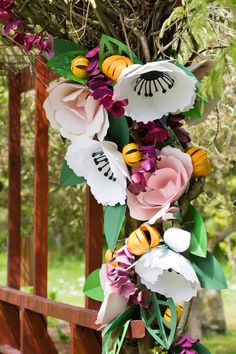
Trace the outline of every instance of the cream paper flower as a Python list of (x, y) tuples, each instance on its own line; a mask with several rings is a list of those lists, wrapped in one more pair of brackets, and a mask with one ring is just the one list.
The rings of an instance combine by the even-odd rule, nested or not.
[(197, 291), (200, 286), (197, 276), (190, 262), (186, 258), (179, 254), (167, 248), (157, 247), (142, 256), (135, 264), (135, 271), (140, 276), (142, 285), (143, 284), (152, 291), (159, 293), (167, 297), (172, 297), (175, 302), (184, 301), (190, 301), (191, 298), (197, 294)]
[(114, 87), (114, 98), (119, 100), (128, 99), (128, 105), (125, 107), (127, 116), (130, 116), (134, 121), (146, 123), (153, 120), (160, 119), (165, 115), (187, 111), (192, 108), (196, 97), (196, 92), (195, 85), (197, 81), (193, 76), (189, 76), (185, 71), (169, 61), (158, 61), (156, 62), (151, 62), (144, 65), (134, 64), (125, 69), (122, 73)]
[(52, 127), (60, 131), (62, 136), (71, 140), (75, 138), (85, 138), (83, 137), (93, 138), (96, 134), (99, 140), (103, 140), (107, 132), (109, 126), (108, 113), (101, 104), (90, 95), (90, 89), (80, 84), (65, 81), (61, 81), (49, 89), (49, 96), (45, 101), (43, 106), (47, 117)]
[(65, 159), (66, 159), (67, 163), (77, 176), (81, 176), (85, 178), (88, 184), (91, 188), (92, 193), (100, 204), (113, 206), (118, 203), (125, 204), (126, 196), (127, 179), (129, 175), (127, 168), (123, 160), (122, 154), (117, 149), (117, 145), (114, 143), (106, 141), (100, 142), (94, 140), (80, 139), (74, 139), (68, 148)]

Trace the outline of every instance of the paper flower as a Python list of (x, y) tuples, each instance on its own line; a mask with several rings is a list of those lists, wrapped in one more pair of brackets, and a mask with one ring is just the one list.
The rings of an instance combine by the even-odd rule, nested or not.
[(193, 169), (190, 156), (176, 148), (172, 148), (171, 146), (165, 146), (160, 152), (156, 166), (156, 170), (154, 173), (146, 175), (146, 190), (136, 194), (129, 190), (127, 192), (127, 202), (130, 212), (131, 217), (138, 220), (147, 220), (152, 217), (168, 203), (172, 204), (179, 199), (187, 188)]
[(111, 286), (111, 283), (107, 276), (107, 265), (103, 264), (100, 271), (100, 279), (101, 285), (104, 291), (104, 299), (97, 316), (96, 324), (106, 325), (109, 322), (115, 318), (125, 310), (127, 306), (128, 302), (128, 300), (122, 296), (123, 295), (118, 294), (117, 289)]
[(87, 138), (93, 138), (96, 134), (99, 140), (103, 140), (107, 132), (109, 125), (108, 115), (106, 110), (90, 95), (91, 91), (86, 87), (82, 85), (65, 81), (63, 81), (58, 83), (49, 90), (49, 95), (44, 103), (44, 107), (48, 119), (53, 128), (60, 130), (61, 135), (68, 139), (89, 137)]
[(181, 350), (180, 354), (197, 354), (197, 352), (193, 349), (193, 345), (199, 342), (199, 339), (195, 339), (191, 337), (188, 333), (185, 333), (181, 338), (175, 345), (175, 347), (180, 345), (183, 350)]
[(179, 254), (174, 252), (167, 248), (157, 247), (143, 255), (136, 263), (135, 268), (136, 273), (140, 276), (142, 285), (143, 284), (152, 291), (162, 294), (167, 297), (172, 297), (175, 302), (184, 301), (188, 301), (197, 294), (197, 290), (200, 286), (197, 276), (190, 262), (186, 258)]
[(123, 71), (116, 84), (114, 87), (114, 96), (120, 100), (124, 99), (128, 99), (128, 104), (126, 107), (126, 115), (130, 116), (134, 121), (146, 123), (156, 119), (160, 119), (165, 115), (187, 111), (193, 106), (196, 96), (195, 87), (196, 79), (193, 77), (186, 74), (185, 71), (168, 61), (159, 61), (155, 62), (151, 62), (144, 65), (135, 64), (130, 66)]
[(141, 122), (138, 125), (140, 128), (145, 130), (146, 132), (146, 134), (142, 140), (144, 142), (152, 142), (156, 143), (157, 142), (161, 142), (169, 138), (169, 133), (163, 128), (159, 122), (151, 121), (147, 123), (146, 124)]
[(166, 230), (163, 236), (163, 238), (165, 242), (173, 251), (178, 252), (183, 252), (187, 250), (189, 248), (190, 244), (191, 236), (190, 232), (183, 230), (179, 228), (174, 227), (167, 230)]
[(106, 205), (124, 204), (126, 197), (126, 184), (127, 186), (126, 178), (129, 176), (127, 168), (123, 160), (122, 155), (117, 149), (117, 145), (114, 143), (106, 141), (100, 142), (94, 140), (80, 139), (75, 139), (69, 147), (65, 158), (69, 166), (74, 172), (78, 176), (84, 177), (91, 188), (91, 191), (99, 203)]

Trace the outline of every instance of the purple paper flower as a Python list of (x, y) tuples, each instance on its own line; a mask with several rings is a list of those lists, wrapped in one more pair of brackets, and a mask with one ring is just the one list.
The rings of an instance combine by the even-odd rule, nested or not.
[(3, 28), (3, 34), (5, 35), (9, 35), (10, 31), (13, 30), (15, 31), (16, 30), (23, 25), (24, 21), (22, 20), (14, 20), (14, 21), (7, 23)]
[(0, 8), (3, 9), (7, 10), (8, 11), (13, 9), (14, 7), (15, 9), (15, 0), (0, 0)]
[(133, 264), (135, 260), (135, 256), (129, 251), (126, 245), (116, 251), (117, 256), (113, 258), (110, 262), (111, 265), (114, 261), (118, 262), (118, 266), (114, 267), (108, 272), (107, 276), (111, 283), (111, 286), (117, 289), (117, 294), (121, 295), (132, 303), (137, 304), (143, 307), (148, 307), (149, 291), (143, 291), (135, 286), (131, 278), (135, 276), (134, 270), (128, 268)]
[(180, 347), (184, 349), (179, 353), (182, 354), (197, 354), (197, 353), (193, 348), (192, 350), (193, 345), (199, 342), (199, 339), (195, 339), (191, 337), (188, 333), (185, 333), (181, 338), (175, 345), (176, 346), (182, 346)]
[(10, 12), (6, 10), (0, 10), (0, 21), (6, 23), (4, 22), (9, 22), (14, 20), (14, 19)]
[(151, 121), (147, 123), (146, 124), (141, 122), (138, 124), (140, 128), (144, 129), (147, 131), (145, 137), (143, 138), (143, 142), (160, 142), (166, 140), (169, 136), (168, 132), (163, 128), (159, 122), (153, 121)]
[(88, 52), (85, 56), (85, 57), (89, 59), (90, 63), (87, 68), (86, 70), (91, 74), (89, 75), (95, 75), (99, 74), (100, 71), (98, 66), (99, 56), (99, 45)]
[(54, 39), (52, 35), (49, 35), (48, 39), (45, 42), (45, 51), (48, 55), (49, 59), (50, 58), (54, 57), (55, 54), (54, 49)]
[(190, 137), (187, 131), (183, 128), (182, 127), (183, 124), (180, 122), (183, 121), (184, 117), (180, 115), (170, 115), (167, 120), (167, 123), (174, 132), (178, 139), (181, 144), (185, 147), (185, 145), (191, 141)]
[(113, 100), (113, 91), (109, 88), (105, 86), (102, 86), (94, 90), (91, 95), (96, 99), (98, 100), (100, 104), (104, 106), (105, 109), (113, 114), (117, 118), (123, 115), (125, 111), (124, 106), (128, 105), (128, 100), (124, 99), (125, 100)]
[[(87, 86), (93, 91), (97, 90), (99, 88), (103, 88), (103, 90), (108, 89), (108, 87), (107, 86), (111, 84), (111, 81), (103, 75), (102, 75), (100, 71), (98, 71), (96, 76), (95, 74), (94, 77), (90, 78), (88, 82), (87, 81)], [(97, 99), (101, 98), (102, 94), (102, 92), (98, 91), (98, 92), (94, 94), (97, 95), (98, 98)]]
[(99, 46), (96, 46), (96, 47), (89, 51), (88, 50), (87, 54), (84, 56), (89, 59), (96, 57), (98, 57), (99, 50)]
[(19, 46), (23, 46), (25, 41), (25, 34), (22, 32), (16, 32), (13, 37), (13, 43)]
[(27, 52), (31, 50), (35, 42), (38, 37), (37, 38), (37, 34), (33, 34), (33, 35), (26, 36), (25, 39), (25, 49)]

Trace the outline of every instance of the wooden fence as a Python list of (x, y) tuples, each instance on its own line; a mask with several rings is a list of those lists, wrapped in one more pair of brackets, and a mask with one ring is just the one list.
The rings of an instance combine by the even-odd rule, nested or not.
[[(47, 96), (46, 87), (55, 77), (47, 68), (43, 57), (38, 57), (36, 61), (36, 74), (32, 75), (28, 67), (17, 74), (9, 73), (9, 197), (8, 207), (9, 211), (8, 232), (8, 254), (7, 287), (0, 286), (0, 353), (7, 354), (56, 354), (57, 350), (47, 331), (47, 315), (68, 322), (71, 329), (70, 354), (101, 354), (101, 337), (95, 324), (99, 303), (87, 298), (85, 308), (65, 304), (47, 299), (47, 267), (48, 245), (48, 123), (42, 105)], [(21, 111), (21, 94), (26, 92), (35, 87), (35, 147), (34, 156), (35, 160), (34, 173), (34, 231), (33, 254), (33, 285), (34, 291), (33, 295), (20, 291), (21, 275), (21, 155), (21, 125), (20, 121)], [(103, 227), (103, 208), (96, 201), (87, 187), (86, 194), (86, 215), (85, 246), (86, 276), (101, 265), (102, 261)], [(142, 321), (132, 321), (127, 336), (134, 338), (142, 338), (146, 335)]]

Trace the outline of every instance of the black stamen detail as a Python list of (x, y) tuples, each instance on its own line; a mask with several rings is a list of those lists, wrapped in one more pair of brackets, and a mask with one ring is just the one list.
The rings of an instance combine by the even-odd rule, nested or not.
[[(111, 169), (110, 166), (108, 158), (107, 158), (102, 150), (92, 153), (92, 157), (96, 166), (98, 166), (98, 171), (103, 173), (105, 177), (106, 177), (110, 178), (108, 179), (115, 182), (117, 180), (114, 176), (114, 174)], [(106, 169), (105, 173), (104, 170), (104, 169)], [(108, 169), (105, 168), (108, 167)]]
[[(157, 82), (158, 83), (162, 91), (162, 93), (166, 93), (168, 88), (169, 89), (173, 88), (175, 82), (173, 78), (171, 77), (169, 73), (165, 72), (155, 71), (149, 71), (151, 72), (144, 73), (140, 75), (141, 76), (137, 78), (134, 90), (139, 95), (143, 94), (146, 97), (151, 97), (153, 96), (152, 87), (152, 82), (153, 84), (155, 89), (155, 93), (159, 91), (157, 86)], [(143, 88), (143, 84), (144, 86), (144, 91)]]

